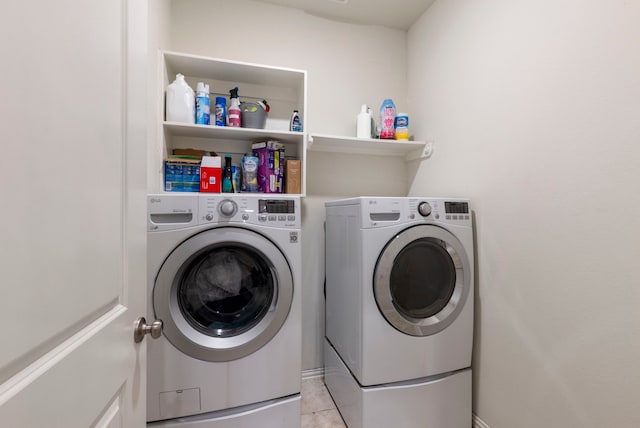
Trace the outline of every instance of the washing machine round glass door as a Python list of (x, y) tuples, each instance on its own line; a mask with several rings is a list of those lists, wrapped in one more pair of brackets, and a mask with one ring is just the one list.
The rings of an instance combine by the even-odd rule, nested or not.
[(275, 336), (287, 318), (293, 298), (293, 277), (285, 256), (273, 242), (258, 233), (246, 229), (230, 227), (222, 227), (207, 230), (191, 237), (179, 245), (164, 262), (156, 278), (153, 293), (153, 304), (157, 319), (164, 321), (163, 333), (170, 342), (183, 353), (202, 360), (216, 362), (230, 361), (250, 354), (259, 349)]
[(382, 314), (389, 323), (398, 330), (412, 336), (428, 336), (443, 330), (453, 322), (462, 310), (471, 287), (470, 268), (469, 261), (462, 245), (455, 236), (443, 228), (433, 225), (419, 225), (404, 230), (393, 237), (387, 244), (379, 256), (374, 273), (374, 293), (377, 304)]

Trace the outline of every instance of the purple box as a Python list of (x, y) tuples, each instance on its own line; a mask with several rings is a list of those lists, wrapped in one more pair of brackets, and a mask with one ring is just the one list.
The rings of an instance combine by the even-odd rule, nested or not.
[(258, 177), (258, 183), (263, 193), (283, 193), (284, 187), (284, 168), (285, 164), (284, 145), (276, 141), (266, 141), (252, 144), (252, 155), (258, 158), (258, 167), (257, 171)]

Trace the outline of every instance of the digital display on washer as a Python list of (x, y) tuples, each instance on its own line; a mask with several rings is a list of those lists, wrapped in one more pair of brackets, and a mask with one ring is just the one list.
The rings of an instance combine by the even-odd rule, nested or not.
[(458, 214), (468, 214), (469, 212), (468, 203), (466, 202), (449, 202), (445, 201), (445, 212), (447, 213)]
[(295, 200), (264, 200), (260, 199), (259, 202), (259, 213), (288, 214), (295, 214)]

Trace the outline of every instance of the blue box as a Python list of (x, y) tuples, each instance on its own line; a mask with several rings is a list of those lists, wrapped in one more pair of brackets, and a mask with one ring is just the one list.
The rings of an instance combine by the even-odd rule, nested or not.
[(164, 162), (164, 183), (166, 192), (199, 192), (200, 188), (200, 159), (176, 158), (167, 158)]

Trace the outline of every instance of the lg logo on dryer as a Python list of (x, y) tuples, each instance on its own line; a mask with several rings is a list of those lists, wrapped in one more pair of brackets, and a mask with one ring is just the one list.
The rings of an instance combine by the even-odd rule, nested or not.
[(290, 243), (297, 243), (298, 241), (298, 232), (290, 232)]

